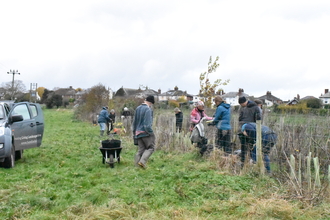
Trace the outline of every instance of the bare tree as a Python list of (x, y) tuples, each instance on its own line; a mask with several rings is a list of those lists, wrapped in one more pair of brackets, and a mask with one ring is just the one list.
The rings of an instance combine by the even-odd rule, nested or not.
[(103, 106), (108, 106), (109, 100), (109, 92), (104, 85), (100, 84), (96, 85), (91, 88), (87, 90), (87, 91), (82, 98), (82, 101), (86, 104), (85, 107), (88, 113), (89, 112), (98, 112), (101, 108)]
[(5, 99), (10, 99), (11, 97), (16, 98), (18, 94), (21, 94), (26, 92), (26, 88), (22, 81), (20, 80), (14, 80), (14, 87), (12, 87), (12, 82), (8, 82), (2, 83), (2, 86), (5, 92)]
[(212, 61), (212, 57), (211, 55), (208, 64), (208, 70), (205, 72), (200, 74), (200, 79), (199, 77), (200, 83), (200, 95), (201, 95), (206, 99), (205, 103), (207, 107), (211, 107), (213, 97), (222, 90), (220, 87), (222, 85), (227, 85), (229, 82), (229, 80), (216, 79), (213, 83), (211, 83), (209, 78), (209, 74), (216, 71), (219, 66), (218, 62), (219, 58), (218, 55), (214, 61)]

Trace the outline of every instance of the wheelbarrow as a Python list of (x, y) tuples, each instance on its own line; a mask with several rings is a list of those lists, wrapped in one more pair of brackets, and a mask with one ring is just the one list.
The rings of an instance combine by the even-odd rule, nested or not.
[(101, 141), (101, 147), (99, 148), (102, 154), (102, 162), (103, 164), (107, 163), (112, 168), (114, 168), (114, 164), (117, 162), (120, 163), (120, 154), (122, 149), (121, 144), (121, 140), (112, 139), (110, 140), (105, 140)]

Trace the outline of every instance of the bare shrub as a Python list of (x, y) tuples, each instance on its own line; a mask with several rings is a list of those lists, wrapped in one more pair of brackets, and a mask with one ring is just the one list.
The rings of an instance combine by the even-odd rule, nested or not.
[(263, 123), (271, 124), (274, 130), (278, 135), (278, 142), (271, 153), (272, 165), (276, 173), (276, 176), (280, 183), (287, 185), (289, 189), (289, 196), (300, 200), (310, 205), (315, 205), (327, 198), (329, 194), (328, 186), (330, 182), (328, 178), (330, 153), (329, 148), (329, 143), (330, 133), (328, 127), (329, 121), (329, 117), (322, 116), (293, 114), (295, 115), (273, 115), (267, 118)]

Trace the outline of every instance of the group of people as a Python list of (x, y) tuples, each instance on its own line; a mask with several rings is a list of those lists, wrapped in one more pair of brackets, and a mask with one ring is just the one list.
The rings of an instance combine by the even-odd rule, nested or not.
[(106, 129), (107, 133), (107, 135), (109, 135), (111, 130), (113, 130), (113, 125), (115, 122), (115, 116), (116, 118), (115, 110), (113, 109), (110, 110), (110, 114), (108, 111), (108, 107), (104, 106), (106, 107), (103, 107), (99, 115), (98, 116), (98, 123), (100, 127), (100, 136), (103, 136)]
[[(116, 120), (116, 113), (114, 109), (111, 109), (109, 113), (108, 111), (108, 107), (106, 106), (104, 106), (100, 112), (98, 116), (98, 123), (100, 127), (100, 136), (103, 136), (106, 130), (106, 134), (109, 135), (111, 131), (115, 130), (114, 129), (114, 124)], [(130, 119), (131, 115), (131, 113), (127, 107), (124, 107), (124, 108), (121, 114), (121, 119), (124, 120)]]
[[(217, 133), (215, 146), (224, 151), (226, 155), (233, 154), (233, 150), (231, 144), (231, 106), (223, 100), (221, 96), (215, 96), (214, 101), (216, 108), (215, 114), (211, 118), (205, 113), (203, 101), (198, 101), (195, 108), (191, 111), (190, 118), (190, 132), (203, 119), (209, 120), (208, 125), (217, 127)], [(150, 95), (145, 99), (143, 103), (136, 108), (133, 118), (132, 129), (134, 138), (137, 139), (138, 150), (134, 159), (136, 165), (145, 168), (148, 160), (155, 150), (155, 137), (152, 126), (153, 122), (153, 113), (152, 106), (155, 102), (154, 96)], [(239, 121), (240, 131), (238, 134), (240, 140), (241, 146), (240, 158), (243, 166), (247, 155), (249, 152), (253, 161), (256, 161), (256, 121), (262, 119), (262, 103), (257, 103), (242, 96), (238, 101), (241, 107), (239, 114)], [(270, 173), (270, 164), (269, 155), (271, 148), (275, 145), (277, 138), (276, 134), (267, 126), (262, 126), (262, 149), (266, 170)], [(107, 122), (114, 122), (114, 116), (110, 116), (115, 114), (113, 109), (108, 115), (107, 111), (107, 107), (104, 106), (99, 116), (99, 122), (101, 129), (101, 134), (102, 136)], [(182, 129), (183, 115), (179, 108), (175, 108), (176, 126), (177, 131), (181, 133)]]
[[(204, 110), (204, 104), (202, 101), (198, 101), (195, 108), (191, 111), (190, 120), (191, 124), (190, 131), (200, 122), (201, 118), (212, 121), (208, 125), (217, 127), (217, 132), (215, 144), (216, 147), (223, 150), (226, 155), (234, 153), (231, 144), (231, 112), (230, 105), (223, 100), (221, 96), (215, 96), (214, 101), (216, 108), (214, 116), (209, 118)], [(262, 119), (262, 103), (260, 100), (252, 101), (243, 96), (238, 99), (238, 101), (241, 107), (239, 114), (239, 121), (240, 131), (238, 134), (241, 145), (240, 156), (243, 167), (247, 154), (249, 153), (253, 161), (256, 162), (256, 121)], [(266, 170), (270, 173), (270, 161), (269, 156), (271, 148), (275, 145), (277, 138), (276, 134), (267, 126), (262, 126), (262, 152)], [(202, 148), (201, 144), (197, 142), (197, 147)]]
[[(133, 135), (138, 141), (138, 151), (135, 156), (135, 164), (141, 166), (139, 167), (145, 168), (148, 160), (154, 151), (155, 143), (155, 136), (152, 129), (153, 117), (152, 105), (155, 103), (154, 96), (148, 96), (142, 104), (136, 108), (132, 125)], [(100, 128), (100, 136), (103, 136), (106, 129), (107, 129), (107, 134), (110, 134), (110, 131), (113, 130), (113, 124), (115, 121), (115, 117), (116, 117), (114, 109), (110, 110), (110, 114), (108, 111), (108, 107), (103, 107), (98, 116), (98, 121)], [(131, 113), (127, 107), (125, 107), (120, 118), (125, 121), (131, 117)]]

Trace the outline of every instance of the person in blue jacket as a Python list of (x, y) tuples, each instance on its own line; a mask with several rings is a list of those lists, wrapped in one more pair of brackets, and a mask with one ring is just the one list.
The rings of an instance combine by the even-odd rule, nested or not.
[(110, 119), (108, 111), (108, 107), (103, 107), (98, 117), (98, 122), (100, 126), (100, 136), (103, 136), (106, 126), (106, 124), (110, 122)]
[(132, 127), (134, 138), (137, 138), (138, 146), (138, 151), (135, 156), (135, 165), (138, 165), (143, 168), (146, 168), (146, 164), (149, 158), (153, 153), (155, 149), (155, 135), (152, 128), (153, 120), (153, 115), (152, 106), (155, 102), (154, 96), (150, 95), (145, 99), (144, 103), (137, 107), (135, 111)]
[(220, 97), (222, 96), (216, 96), (214, 99), (215, 104), (217, 107), (214, 117), (213, 121), (208, 125), (211, 125), (216, 126), (218, 130), (217, 129), (216, 147), (223, 150), (226, 154), (232, 154), (231, 139), (231, 113), (230, 104), (225, 103), (225, 101)]
[[(270, 173), (270, 159), (269, 155), (272, 148), (276, 143), (277, 141), (277, 136), (275, 132), (268, 127), (263, 125), (261, 126), (262, 144), (262, 150), (265, 167), (268, 173)], [(256, 162), (256, 131), (256, 123), (246, 123), (242, 125), (242, 131), (244, 136), (246, 136), (248, 141), (253, 147), (250, 151), (251, 157), (254, 162)]]

